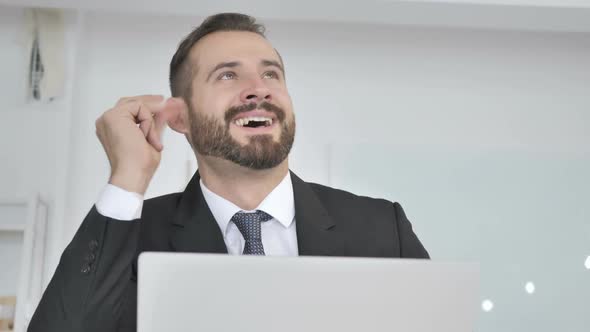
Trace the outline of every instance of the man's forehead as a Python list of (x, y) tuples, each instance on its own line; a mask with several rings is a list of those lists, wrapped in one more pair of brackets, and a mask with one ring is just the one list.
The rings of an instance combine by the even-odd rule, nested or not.
[(280, 61), (279, 56), (269, 41), (256, 33), (241, 31), (223, 31), (212, 33), (204, 37), (196, 43), (190, 53), (191, 60), (199, 67), (203, 67), (214, 66), (220, 62), (231, 61), (237, 61), (246, 58), (251, 58), (255, 60), (266, 59)]

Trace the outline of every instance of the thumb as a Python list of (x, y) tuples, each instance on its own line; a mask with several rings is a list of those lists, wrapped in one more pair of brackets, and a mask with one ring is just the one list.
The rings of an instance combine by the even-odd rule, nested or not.
[(159, 111), (154, 113), (153, 118), (150, 137), (153, 142), (149, 142), (156, 148), (157, 151), (162, 151), (163, 147), (162, 141), (163, 139), (163, 133), (168, 123), (170, 115), (167, 110), (167, 106), (169, 99), (163, 100), (159, 107)]
[(155, 129), (158, 134), (158, 136), (160, 136), (167, 125), (169, 116), (168, 115), (166, 109), (166, 105), (168, 101), (163, 102), (163, 109), (160, 111), (154, 114), (154, 125)]
[(188, 111), (189, 113), (188, 107), (183, 99), (181, 98), (172, 97), (167, 100), (164, 106), (163, 112), (164, 119), (156, 121), (156, 125), (160, 125), (160, 121), (163, 121), (165, 118), (165, 124), (166, 124), (176, 131), (184, 134), (188, 133)]

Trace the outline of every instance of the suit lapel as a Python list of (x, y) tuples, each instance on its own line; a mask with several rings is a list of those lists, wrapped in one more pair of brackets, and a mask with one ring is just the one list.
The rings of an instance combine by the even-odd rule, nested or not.
[(335, 221), (327, 212), (318, 197), (309, 184), (308, 184), (291, 172), (291, 177), (293, 186), (295, 205), (295, 214), (297, 239), (299, 255), (304, 256), (338, 256), (343, 255), (343, 245), (341, 240), (338, 236), (338, 229)]
[[(180, 199), (176, 214), (173, 221), (170, 239), (171, 246), (174, 251), (185, 252), (220, 253), (228, 253), (224, 241), (223, 236), (204, 198), (199, 184), (200, 176), (197, 171), (187, 186)], [(337, 225), (334, 220), (325, 209), (311, 186), (291, 172), (291, 177), (294, 194), (296, 227), (299, 256), (339, 256), (344, 255), (342, 242), (338, 235)]]
[(187, 252), (218, 253), (227, 253), (227, 249), (221, 232), (204, 198), (199, 184), (200, 176), (197, 171), (187, 186), (180, 199), (176, 214), (172, 224), (170, 243), (174, 251)]

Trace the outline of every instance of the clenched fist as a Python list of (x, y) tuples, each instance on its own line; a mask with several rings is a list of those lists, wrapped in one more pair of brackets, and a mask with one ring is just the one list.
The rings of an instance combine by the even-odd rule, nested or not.
[(101, 115), (96, 121), (96, 133), (107, 155), (111, 168), (110, 183), (128, 191), (144, 194), (160, 162), (163, 146), (161, 141), (162, 133), (167, 124), (178, 122), (186, 108), (184, 101), (178, 98), (171, 98), (167, 99), (159, 95), (143, 95), (139, 96), (121, 98), (114, 107)]

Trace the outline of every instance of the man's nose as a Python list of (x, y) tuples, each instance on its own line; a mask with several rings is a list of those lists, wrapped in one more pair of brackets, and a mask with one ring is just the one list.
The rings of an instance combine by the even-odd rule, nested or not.
[(270, 91), (261, 79), (254, 79), (249, 82), (248, 87), (244, 89), (241, 93), (240, 98), (241, 102), (245, 104), (253, 103), (259, 103), (263, 101), (270, 102), (272, 99)]

